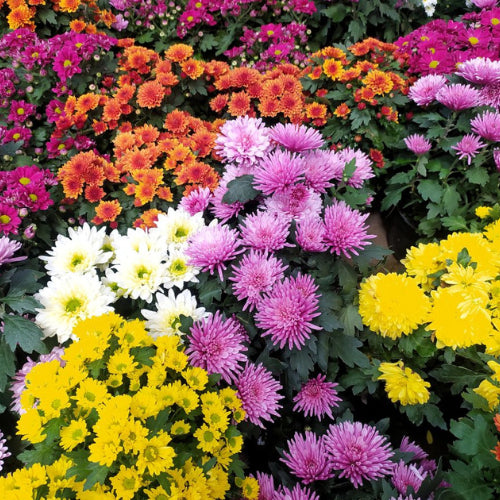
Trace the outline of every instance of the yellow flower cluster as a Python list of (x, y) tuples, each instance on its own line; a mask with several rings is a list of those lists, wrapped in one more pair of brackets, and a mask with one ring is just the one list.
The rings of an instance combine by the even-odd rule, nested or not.
[[(243, 438), (235, 425), (245, 417), (241, 402), (232, 388), (215, 389), (204, 369), (190, 366), (177, 336), (164, 336), (153, 341), (140, 320), (125, 321), (115, 312), (81, 321), (74, 330), (79, 340), (66, 348), (62, 364), (57, 360), (36, 365), (26, 377), (26, 388), (21, 397), (24, 412), (18, 422), (18, 435), (34, 445), (30, 466), (0, 479), (0, 498), (55, 498), (63, 491), (71, 490), (78, 499), (188, 498), (221, 499), (231, 489), (229, 468), (242, 448)], [(52, 466), (41, 466), (42, 456), (52, 456)], [(91, 479), (87, 478), (89, 469), (95, 471)]]
[(474, 389), (474, 393), (475, 392), (487, 400), (489, 408), (492, 410), (496, 410), (500, 402), (500, 364), (492, 360), (487, 363), (489, 368), (493, 371), (493, 374), (490, 376), (491, 380), (486, 379), (482, 381), (478, 387)]

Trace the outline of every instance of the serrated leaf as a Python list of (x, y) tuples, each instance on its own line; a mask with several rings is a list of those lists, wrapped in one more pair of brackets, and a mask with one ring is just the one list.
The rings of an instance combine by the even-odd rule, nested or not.
[(215, 298), (218, 302), (221, 297), (222, 291), (220, 282), (216, 279), (212, 279), (205, 283), (200, 291), (199, 296), (201, 302), (206, 306), (210, 306)]
[(34, 293), (38, 291), (41, 285), (36, 281), (45, 274), (44, 273), (30, 269), (18, 269), (12, 278), (11, 284), (9, 290), (8, 295), (21, 295), (27, 293)]
[(456, 211), (459, 206), (460, 201), (461, 197), (457, 190), (455, 186), (447, 186), (444, 192), (442, 201), (445, 209), (448, 215), (452, 215)]
[(81, 481), (85, 480), (84, 491), (88, 490), (97, 483), (102, 484), (103, 485), (109, 471), (109, 467), (98, 464), (89, 460), (89, 456), (90, 454), (88, 450), (82, 449), (68, 454), (74, 464), (67, 472), (68, 477), (75, 476), (76, 481)]
[(16, 368), (15, 359), (15, 355), (6, 343), (4, 339), (0, 337), (0, 391), (4, 391), (7, 385), (9, 378), (15, 374)]
[(464, 462), (456, 461), (451, 461), (451, 465), (454, 470), (448, 474), (447, 480), (452, 483), (455, 494), (450, 497), (451, 500), (494, 500), (493, 490), (485, 483), (482, 473)]
[(330, 19), (334, 22), (337, 23), (341, 22), (346, 16), (348, 11), (346, 5), (339, 3), (337, 3), (327, 8), (322, 10), (321, 13), (325, 16)]
[(39, 352), (46, 352), (46, 347), (42, 341), (43, 333), (41, 329), (31, 321), (19, 316), (6, 315), (3, 319), (4, 323), (4, 334), (5, 340), (13, 352), (18, 344), (24, 352), (29, 353), (34, 351)]
[(424, 200), (429, 200), (433, 202), (438, 203), (441, 199), (443, 193), (443, 189), (441, 185), (437, 181), (428, 179), (423, 179), (425, 180), (420, 181), (417, 187), (417, 190), (420, 194)]
[(465, 220), (462, 216), (450, 216), (448, 217), (443, 217), (441, 220), (442, 224), (448, 229), (452, 231), (465, 230), (467, 230), (467, 224)]
[(353, 304), (346, 304), (344, 308), (340, 312), (340, 319), (344, 326), (344, 330), (346, 334), (350, 336), (354, 336), (356, 329), (360, 331), (363, 327), (362, 320), (357, 307)]
[(1, 302), (7, 305), (14, 311), (21, 314), (27, 312), (36, 313), (35, 309), (41, 307), (41, 304), (37, 300), (30, 296), (11, 296), (9, 295), (3, 298), (0, 298), (0, 302)]
[(462, 366), (450, 365), (448, 364), (431, 371), (429, 375), (441, 382), (447, 383), (451, 383), (451, 391), (454, 395), (460, 392), (466, 387), (477, 387), (484, 377), (484, 374), (478, 374), (477, 372)]
[(392, 207), (397, 205), (401, 200), (403, 191), (408, 188), (405, 186), (403, 187), (389, 191), (385, 196), (382, 201), (381, 206), (381, 211), (387, 211)]
[(217, 46), (217, 41), (213, 35), (211, 34), (207, 34), (202, 37), (202, 38), (200, 42), (200, 50), (203, 52), (212, 49), (212, 48)]
[(468, 180), (473, 184), (476, 184), (481, 186), (485, 186), (488, 182), (490, 176), (488, 172), (485, 168), (479, 166), (475, 166), (466, 170), (465, 175)]
[(244, 203), (254, 199), (262, 193), (253, 187), (253, 183), (254, 179), (253, 175), (244, 175), (234, 179), (227, 184), (227, 190), (222, 199), (223, 203), (231, 204), (237, 202)]
[(347, 366), (352, 367), (356, 366), (363, 367), (368, 367), (370, 364), (368, 359), (358, 348), (362, 346), (362, 343), (357, 338), (339, 333), (335, 333), (330, 336), (330, 356), (340, 358)]
[(309, 374), (314, 368), (314, 362), (311, 358), (310, 354), (303, 348), (299, 350), (294, 348), (290, 355), (290, 367), (296, 371), (302, 380), (306, 380), (309, 376)]

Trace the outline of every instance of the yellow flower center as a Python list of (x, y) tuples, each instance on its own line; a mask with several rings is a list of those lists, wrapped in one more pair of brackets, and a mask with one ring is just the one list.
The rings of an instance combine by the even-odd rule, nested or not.
[(156, 447), (152, 446), (147, 446), (144, 452), (144, 455), (147, 461), (154, 461), (158, 458), (159, 454), (158, 450)]
[(75, 312), (82, 306), (82, 302), (77, 298), (72, 298), (66, 303), (65, 307), (65, 311), (69, 313), (73, 313)]
[(32, 201), (36, 201), (38, 200), (38, 196), (36, 194), (32, 193), (31, 194), (30, 192), (29, 197), (31, 200)]
[(174, 275), (179, 276), (185, 274), (187, 267), (184, 261), (183, 261), (179, 259), (174, 261), (173, 261), (169, 269), (170, 272)]
[(8, 215), (4, 214), (0, 216), (0, 223), (4, 224), (8, 224), (11, 220), (11, 219)]
[(23, 115), (25, 114), (25, 110), (22, 108), (18, 108), (16, 112), (17, 112), (18, 115)]
[(63, 64), (64, 67), (67, 67), (72, 65), (72, 62), (69, 60), (65, 60)]
[(469, 37), (468, 41), (472, 44), (470, 45), (476, 45), (479, 41), (477, 37)]
[(430, 62), (429, 65), (430, 68), (435, 68), (439, 65), (439, 61), (434, 60)]
[(22, 177), (19, 179), (19, 183), (23, 185), (28, 185), (31, 181), (31, 179), (26, 177)]

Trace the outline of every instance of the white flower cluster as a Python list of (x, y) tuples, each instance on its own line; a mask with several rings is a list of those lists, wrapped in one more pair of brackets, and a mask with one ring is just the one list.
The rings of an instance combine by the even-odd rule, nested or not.
[(431, 17), (434, 13), (437, 2), (437, 0), (422, 0), (422, 4), (426, 13), (428, 17)]
[[(113, 311), (112, 304), (122, 297), (142, 300), (151, 304), (156, 293), (156, 310), (142, 310), (150, 333), (154, 337), (179, 333), (180, 315), (190, 316), (197, 320), (206, 315), (204, 308), (198, 308), (196, 300), (187, 289), (183, 290), (186, 282), (197, 281), (198, 268), (189, 265), (185, 253), (188, 238), (205, 225), (201, 212), (193, 216), (182, 209), (175, 210), (170, 207), (166, 214), (160, 214), (155, 228), (144, 230), (139, 228), (129, 229), (124, 236), (116, 230), (107, 235), (104, 228), (98, 229), (87, 224), (75, 229), (70, 227), (67, 237), (59, 235), (54, 246), (42, 260), (51, 279), (35, 296), (42, 306), (37, 311), (36, 322), (44, 332), (45, 337), (56, 336), (61, 344), (75, 337), (72, 332), (75, 325), (79, 320)], [(175, 294), (173, 287), (184, 291)], [(168, 295), (163, 294), (168, 289)]]

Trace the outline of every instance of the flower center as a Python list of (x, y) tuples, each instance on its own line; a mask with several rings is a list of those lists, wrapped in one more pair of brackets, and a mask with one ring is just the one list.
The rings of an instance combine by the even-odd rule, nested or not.
[(82, 302), (77, 298), (72, 298), (66, 303), (65, 307), (65, 311), (69, 313), (73, 313), (77, 311), (81, 308), (82, 304)]

